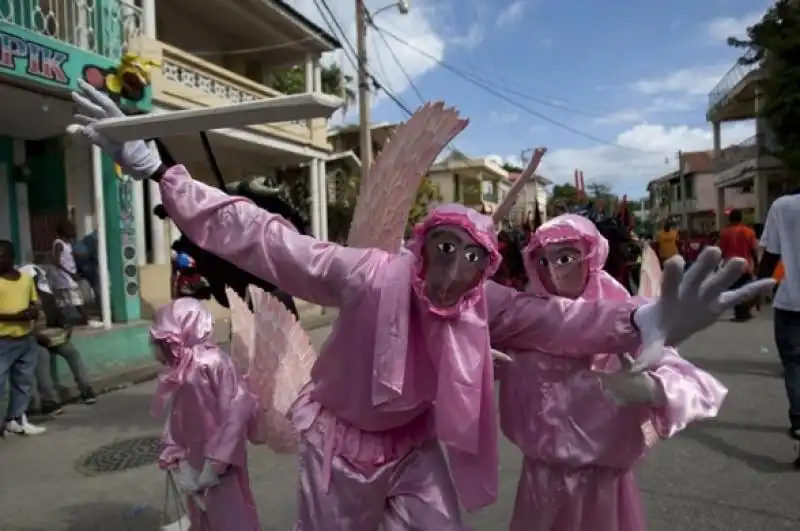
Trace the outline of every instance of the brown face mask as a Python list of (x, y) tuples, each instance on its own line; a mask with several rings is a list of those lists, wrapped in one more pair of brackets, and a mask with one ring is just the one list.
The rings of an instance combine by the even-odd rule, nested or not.
[(429, 231), (425, 236), (423, 247), (423, 276), (426, 296), (433, 305), (439, 308), (448, 308), (457, 304), (463, 296), (480, 283), (489, 264), (489, 253), (470, 236), (468, 232), (458, 227), (450, 226), (439, 226)]

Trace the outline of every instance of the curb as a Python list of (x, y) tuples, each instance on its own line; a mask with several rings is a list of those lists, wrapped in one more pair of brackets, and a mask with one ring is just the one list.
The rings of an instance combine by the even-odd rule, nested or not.
[[(94, 390), (98, 395), (154, 380), (163, 368), (160, 364), (154, 361), (135, 367), (128, 368), (118, 372), (95, 376), (90, 382)], [(311, 315), (302, 316), (301, 321), (305, 330), (310, 331), (331, 325), (338, 315), (338, 311), (334, 309), (324, 309), (321, 313), (315, 312)], [(77, 400), (80, 396), (77, 389), (73, 384), (62, 388), (62, 398), (66, 402)], [(217, 340), (223, 339), (221, 343), (227, 343), (226, 327), (222, 327), (217, 334)], [(221, 320), (227, 325), (227, 320)]]

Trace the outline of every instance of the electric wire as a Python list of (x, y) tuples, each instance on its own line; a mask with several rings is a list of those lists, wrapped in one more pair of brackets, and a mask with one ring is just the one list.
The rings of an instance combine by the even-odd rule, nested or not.
[(488, 83), (445, 62), (405, 40), (382, 26), (376, 24), (375, 28), (394, 40), (415, 51), (463, 80), (467, 81), (511, 105), (516, 108), (534, 116), (542, 120), (572, 133), (605, 145), (628, 151), (663, 155), (665, 153), (639, 149), (622, 145), (596, 136), (571, 126), (535, 110), (517, 101), (496, 89)]

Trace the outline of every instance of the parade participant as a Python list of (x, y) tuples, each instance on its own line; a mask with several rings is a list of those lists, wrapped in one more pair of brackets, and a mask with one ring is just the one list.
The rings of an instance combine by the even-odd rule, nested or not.
[[(669, 348), (658, 368), (643, 372), (633, 378), (611, 374), (605, 392), (597, 371), (620, 370), (619, 356), (600, 354), (591, 358), (573, 359), (540, 353), (532, 344), (528, 351), (506, 351), (514, 362), (499, 365), (500, 424), (503, 432), (525, 455), (510, 530), (515, 531), (643, 531), (647, 525), (631, 469), (647, 450), (642, 426), (649, 420), (660, 437), (671, 437), (690, 422), (716, 416), (727, 391), (716, 379), (682, 359)], [(608, 243), (591, 221), (579, 215), (564, 215), (542, 224), (523, 251), (532, 292), (542, 298), (559, 297), (629, 301), (630, 296), (623, 286), (602, 269), (609, 251)], [(492, 341), (502, 343), (503, 338), (493, 336)]]
[[(722, 291), (740, 275), (741, 264), (733, 263), (712, 276), (720, 255), (711, 252), (682, 284), (682, 271), (667, 267), (662, 298), (639, 308), (632, 302), (546, 300), (495, 285), (500, 291), (491, 297), (482, 282), (497, 269), (499, 255), (492, 220), (460, 205), (437, 206), (416, 229), (407, 250), (398, 254), (396, 248), (417, 188), (436, 156), (467, 123), (441, 104), (427, 104), (397, 130), (372, 169), (359, 201), (373, 216), (357, 226), (376, 235), (376, 245), (338, 245), (299, 234), (280, 217), (190, 178), (184, 166), (164, 167), (159, 157), (142, 140), (116, 144), (92, 125), (98, 119), (121, 117), (121, 112), (107, 97), (82, 83), (85, 96), (73, 94), (81, 114), (68, 131), (91, 139), (135, 178), (158, 181), (165, 208), (179, 228), (199, 246), (309, 302), (341, 310), (315, 365), (307, 391), (299, 398), (293, 416), (301, 433), (298, 530), (375, 530), (381, 525), (390, 529), (463, 530), (456, 495), (469, 511), (494, 502), (497, 493), (498, 461), (487, 317), (492, 314), (507, 337), (503, 348), (539, 342), (543, 350), (570, 355), (630, 351), (644, 341), (647, 349), (661, 351), (664, 342), (676, 343), (713, 323), (725, 307), (773, 283), (766, 281), (729, 294)], [(449, 448), (452, 480), (439, 441)], [(396, 201), (395, 189), (402, 191), (403, 201)]]
[(249, 483), (246, 451), (247, 433), (258, 433), (258, 402), (240, 383), (231, 359), (213, 342), (214, 318), (201, 302), (192, 298), (180, 298), (159, 309), (156, 314), (150, 333), (158, 361), (165, 366), (153, 401), (153, 413), (160, 416), (166, 412), (166, 423), (162, 442), (164, 446), (158, 462), (160, 467), (173, 475), (182, 493), (186, 494), (191, 529), (214, 531), (260, 531), (261, 527)]

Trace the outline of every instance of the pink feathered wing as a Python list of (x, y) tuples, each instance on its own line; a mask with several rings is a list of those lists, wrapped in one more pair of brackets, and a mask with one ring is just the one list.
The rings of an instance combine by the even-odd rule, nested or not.
[(659, 260), (653, 249), (645, 242), (642, 249), (642, 258), (640, 280), (638, 295), (647, 298), (656, 298), (660, 296), (661, 280), (662, 272)]
[[(640, 277), (640, 284), (638, 290), (638, 295), (645, 298), (655, 298), (660, 295), (661, 279), (662, 272), (658, 258), (653, 249), (645, 242), (642, 249), (642, 257)], [(651, 420), (647, 420), (642, 427), (646, 446), (652, 448), (660, 439)]]
[(247, 387), (259, 399), (261, 420), (258, 435), (253, 438), (269, 446), (275, 453), (293, 453), (297, 450), (298, 435), (287, 417), (288, 412), (302, 388), (310, 379), (310, 374), (316, 355), (308, 336), (300, 324), (279, 300), (257, 288), (250, 286), (249, 293), (253, 311), (251, 312), (246, 302), (228, 288), (227, 293), (230, 304), (232, 335), (231, 356)]
[(406, 226), (410, 210), (423, 179), (439, 154), (468, 124), (468, 120), (460, 118), (457, 110), (445, 107), (443, 102), (425, 104), (406, 122), (396, 128), (394, 135), (385, 145), (370, 170), (368, 181), (360, 183), (360, 191), (348, 237), (348, 246), (360, 248), (377, 248), (393, 253), (397, 251)]

